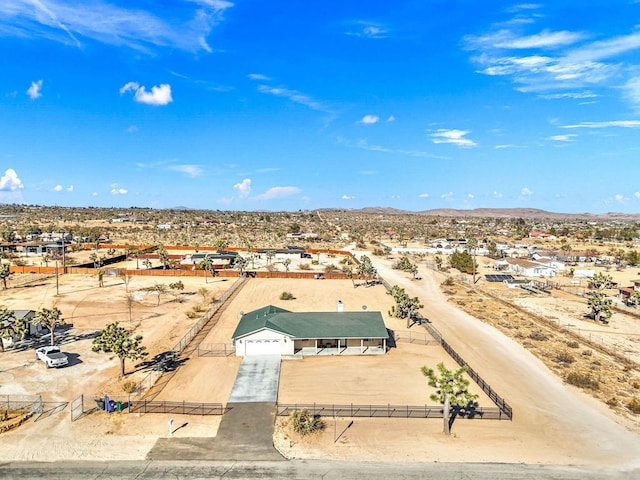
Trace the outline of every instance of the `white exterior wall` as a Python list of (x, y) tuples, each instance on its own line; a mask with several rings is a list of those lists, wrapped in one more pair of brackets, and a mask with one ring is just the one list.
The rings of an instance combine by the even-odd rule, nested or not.
[(281, 333), (266, 329), (264, 329), (242, 337), (236, 340), (235, 346), (236, 352), (236, 356), (245, 356), (246, 354), (247, 342), (259, 340), (278, 340), (279, 349), (278, 354), (283, 355), (294, 355), (294, 343), (291, 338)]

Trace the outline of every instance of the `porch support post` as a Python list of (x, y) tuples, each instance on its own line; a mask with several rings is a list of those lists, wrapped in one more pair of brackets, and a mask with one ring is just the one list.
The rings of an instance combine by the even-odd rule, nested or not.
[(364, 353), (364, 339), (361, 338), (361, 354)]

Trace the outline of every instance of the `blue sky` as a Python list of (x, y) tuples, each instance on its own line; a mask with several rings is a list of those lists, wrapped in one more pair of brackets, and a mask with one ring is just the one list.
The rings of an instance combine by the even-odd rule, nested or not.
[(118, 0), (0, 0), (0, 202), (69, 206), (173, 208), (177, 206), (227, 210), (290, 210), (336, 207), (385, 206), (416, 211), (437, 208), (530, 207), (560, 212), (640, 212), (640, 0), (528, 2), (458, 0), (334, 1)]

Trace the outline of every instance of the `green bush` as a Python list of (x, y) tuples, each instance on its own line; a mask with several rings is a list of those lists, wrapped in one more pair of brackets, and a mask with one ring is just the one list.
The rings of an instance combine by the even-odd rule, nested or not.
[(291, 300), (295, 299), (295, 297), (292, 293), (287, 291), (283, 291), (280, 295), (279, 299), (280, 298), (282, 300)]
[(296, 410), (290, 414), (289, 423), (295, 432), (303, 436), (324, 430), (325, 426), (326, 426), (324, 422), (319, 416), (313, 415), (311, 413), (307, 408), (302, 410)]

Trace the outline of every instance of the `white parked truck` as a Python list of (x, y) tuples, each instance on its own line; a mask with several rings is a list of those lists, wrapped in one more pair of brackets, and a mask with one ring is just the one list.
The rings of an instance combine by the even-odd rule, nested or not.
[(60, 367), (68, 365), (68, 358), (66, 354), (62, 352), (58, 346), (47, 346), (36, 349), (36, 358), (43, 361), (46, 364), (47, 368)]

